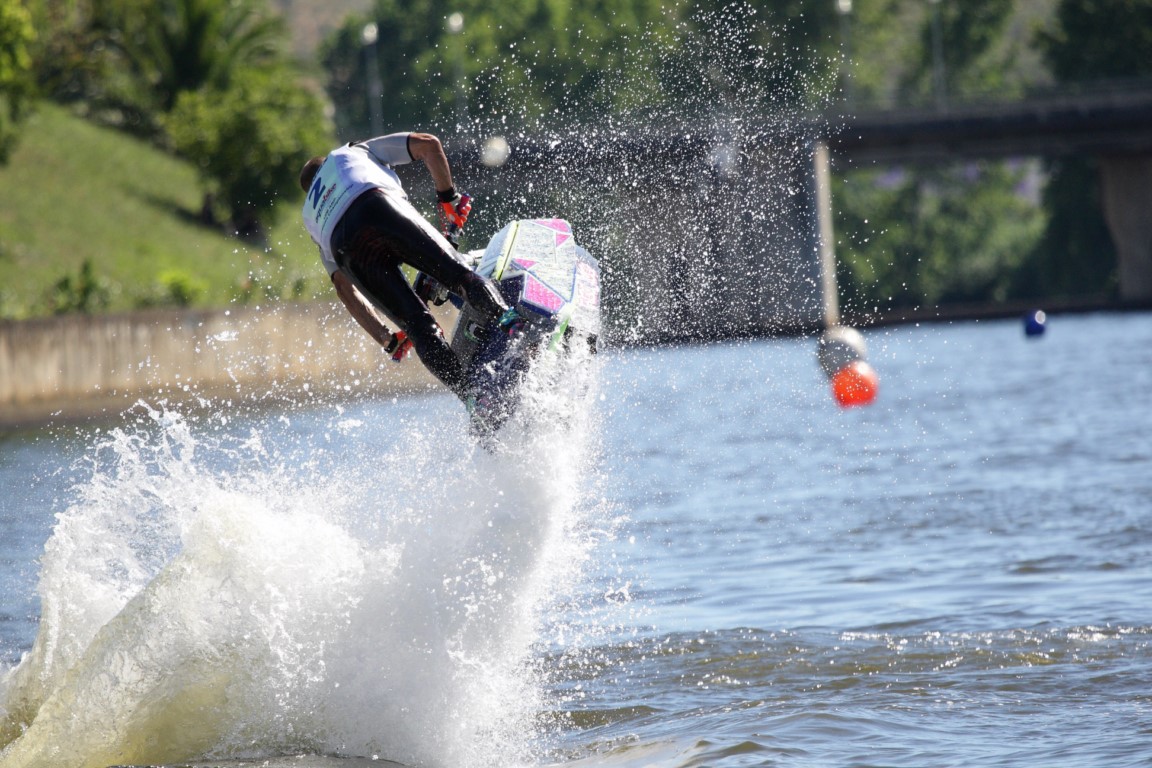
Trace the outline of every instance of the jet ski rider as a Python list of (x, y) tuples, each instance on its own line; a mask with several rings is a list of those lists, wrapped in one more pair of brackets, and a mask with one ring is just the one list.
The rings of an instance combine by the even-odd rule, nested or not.
[[(439, 214), (446, 231), (462, 229), (471, 211), (471, 198), (455, 189), (447, 157), (438, 137), (427, 133), (401, 132), (347, 144), (308, 161), (301, 170), (299, 182), (306, 195), (302, 211), (305, 226), (318, 247), (339, 298), (360, 326), (398, 362), (413, 348), (424, 365), (455, 394), (467, 402), (463, 368), (429, 309), (403, 275), (401, 264), (408, 264), (469, 301), (503, 331), (515, 335), (524, 325), (515, 309), (509, 307), (494, 283), (469, 269), (446, 238), (412, 207), (393, 166), (422, 160), (435, 184)], [(391, 333), (374, 309), (379, 308), (401, 330)]]

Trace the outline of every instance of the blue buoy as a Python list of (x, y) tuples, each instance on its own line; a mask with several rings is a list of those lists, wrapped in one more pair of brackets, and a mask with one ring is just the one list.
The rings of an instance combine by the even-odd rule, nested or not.
[(1035, 310), (1025, 315), (1024, 320), (1024, 331), (1026, 336), (1031, 337), (1036, 337), (1044, 334), (1046, 327), (1046, 313), (1042, 310)]

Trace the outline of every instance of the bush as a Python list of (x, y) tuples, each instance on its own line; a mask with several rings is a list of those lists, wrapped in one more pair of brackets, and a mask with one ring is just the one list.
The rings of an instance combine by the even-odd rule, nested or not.
[(157, 279), (161, 290), (161, 294), (165, 299), (164, 303), (172, 306), (185, 307), (191, 306), (207, 292), (207, 284), (187, 273), (180, 270), (167, 270), (159, 275)]
[(95, 274), (91, 259), (84, 259), (76, 275), (67, 274), (54, 284), (49, 297), (50, 311), (57, 315), (73, 313), (92, 313), (101, 311), (107, 308), (112, 298), (113, 287), (110, 281)]
[(134, 305), (138, 308), (174, 307), (181, 308), (191, 307), (199, 303), (208, 292), (209, 286), (207, 282), (180, 269), (170, 269), (160, 272), (156, 277), (154, 283), (134, 298)]

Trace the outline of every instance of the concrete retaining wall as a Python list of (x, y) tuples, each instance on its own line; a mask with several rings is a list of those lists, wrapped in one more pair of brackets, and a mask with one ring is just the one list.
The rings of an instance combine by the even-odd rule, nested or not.
[(340, 393), (350, 398), (387, 394), (439, 386), (415, 358), (394, 365), (337, 304), (321, 303), (205, 311), (159, 311), (107, 316), (75, 316), (0, 323), (0, 427), (80, 419), (103, 413), (117, 414), (141, 398), (187, 399), (202, 396), (258, 400), (272, 396), (288, 398)]

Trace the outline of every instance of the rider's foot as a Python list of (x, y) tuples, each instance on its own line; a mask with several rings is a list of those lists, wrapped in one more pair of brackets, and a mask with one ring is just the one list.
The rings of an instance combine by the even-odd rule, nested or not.
[(433, 278), (420, 271), (413, 282), (413, 288), (419, 298), (425, 302), (430, 303), (436, 306), (440, 306), (449, 300), (449, 292), (445, 287)]
[(516, 336), (522, 332), (526, 324), (526, 322), (518, 312), (514, 306), (503, 313), (498, 322), (498, 327), (510, 336)]

